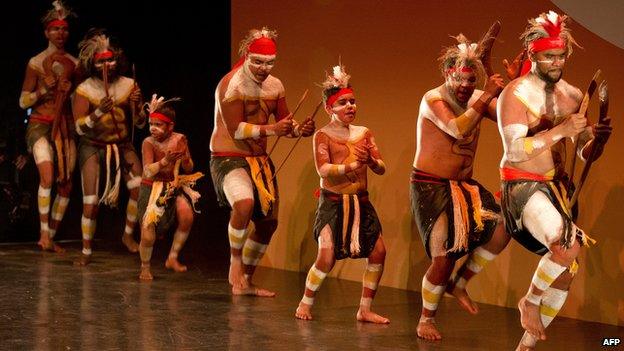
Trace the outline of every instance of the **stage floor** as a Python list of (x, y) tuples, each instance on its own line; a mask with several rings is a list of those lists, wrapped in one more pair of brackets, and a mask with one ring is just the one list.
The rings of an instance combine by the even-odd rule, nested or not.
[[(439, 321), (444, 338), (441, 342), (429, 342), (418, 339), (415, 333), (421, 302), (419, 293), (381, 287), (373, 306), (375, 311), (390, 318), (391, 325), (375, 325), (358, 323), (355, 319), (361, 287), (359, 283), (329, 278), (325, 281), (316, 300), (313, 322), (294, 319), (294, 312), (303, 291), (306, 274), (259, 267), (254, 281), (278, 292), (277, 298), (234, 297), (229, 294), (226, 260), (194, 259), (187, 272), (176, 274), (163, 268), (164, 250), (153, 261), (155, 281), (148, 283), (138, 281), (139, 257), (122, 251), (117, 247), (95, 250), (93, 263), (87, 267), (74, 267), (71, 262), (78, 254), (78, 242), (67, 245), (68, 253), (61, 255), (39, 252), (34, 245), (0, 245), (0, 285), (2, 293), (0, 308), (0, 338), (3, 350), (338, 350), (513, 350), (522, 333), (517, 310), (480, 304), (481, 313), (474, 317), (460, 309), (453, 298), (444, 298), (440, 306)], [(624, 337), (624, 328), (563, 318), (558, 318), (547, 330), (549, 339), (539, 344), (537, 350), (601, 350), (603, 338)]]

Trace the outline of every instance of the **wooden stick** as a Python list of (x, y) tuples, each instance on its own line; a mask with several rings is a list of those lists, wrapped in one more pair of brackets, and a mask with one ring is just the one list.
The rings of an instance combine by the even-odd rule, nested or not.
[[(255, 177), (257, 177), (265, 166), (268, 161), (269, 158), (275, 149), (275, 148), (277, 144), (281, 138), (279, 135), (275, 142), (272, 146), (268, 153), (259, 170)], [(300, 108), (302, 104), (306, 98), (309, 91), (310, 90), (306, 89), (296, 105), (295, 110), (291, 113), (289, 118), (294, 118), (294, 116)]]
[[(580, 177), (578, 184), (575, 188), (574, 192), (570, 201), (569, 207), (572, 208), (576, 203), (582, 187), (589, 173), (590, 168), (597, 156), (598, 150), (605, 144), (598, 142), (595, 138), (592, 144), (592, 148), (590, 154), (587, 159)], [(598, 124), (606, 124), (605, 121), (607, 117), (609, 104), (608, 87), (607, 83), (604, 80), (600, 85), (599, 90), (600, 112)]]
[[(288, 159), (291, 154), (300, 140), (302, 136), (302, 134), (300, 134), (291, 148), (287, 154), (284, 159), (274, 173), (272, 177), (269, 181), (270, 182), (274, 181), (273, 180), (276, 176), (279, 171), (283, 166)], [(324, 102), (320, 101), (316, 106), (310, 119), (313, 120), (318, 111)]]
[[(586, 115), (590, 100), (597, 87), (597, 80), (601, 74), (601, 70), (599, 68), (595, 73), (590, 83), (584, 96), (578, 111), (579, 114)], [(570, 184), (574, 184), (574, 177), (576, 165), (577, 154), (580, 147), (578, 144), (578, 134), (573, 148), (574, 152), (569, 177)]]

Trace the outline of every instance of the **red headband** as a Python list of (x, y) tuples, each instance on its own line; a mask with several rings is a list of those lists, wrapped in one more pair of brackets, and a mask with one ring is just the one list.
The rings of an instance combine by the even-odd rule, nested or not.
[(335, 93), (327, 98), (326, 105), (327, 107), (331, 107), (336, 101), (339, 97), (346, 94), (353, 93), (353, 89), (351, 88), (342, 88)]
[[(460, 71), (466, 73), (470, 73), (474, 71), (473, 68), (465, 66), (461, 67)], [(454, 67), (452, 67), (447, 70), (448, 75), (449, 74), (452, 73), (456, 71), (456, 68)]]
[(547, 50), (554, 49), (562, 49), (566, 47), (566, 44), (564, 40), (558, 36), (557, 37), (553, 37), (541, 38), (534, 41), (530, 43), (528, 48), (531, 53), (535, 53)]
[(277, 51), (276, 44), (274, 40), (263, 36), (259, 38), (252, 41), (248, 48), (248, 53), (260, 54), (265, 55), (276, 55)]
[(157, 112), (152, 112), (151, 114), (150, 112), (149, 118), (157, 119), (167, 123), (171, 123), (173, 122), (172, 119), (165, 115), (161, 113)]
[(109, 50), (107, 50), (99, 53), (95, 53), (94, 57), (96, 60), (99, 59), (108, 59), (113, 57), (113, 52)]
[(57, 19), (49, 22), (48, 23), (46, 27), (47, 28), (54, 26), (59, 27), (68, 27), (68, 22), (62, 19)]

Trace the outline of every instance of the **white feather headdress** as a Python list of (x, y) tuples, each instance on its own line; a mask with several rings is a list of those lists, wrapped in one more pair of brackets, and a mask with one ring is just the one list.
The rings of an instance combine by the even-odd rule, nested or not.
[(322, 84), (322, 86), (325, 90), (335, 88), (347, 88), (349, 85), (349, 81), (351, 77), (345, 70), (345, 66), (339, 63), (339, 65), (333, 67), (331, 75), (326, 72), (326, 80)]
[(76, 16), (68, 7), (67, 8), (61, 0), (56, 0), (52, 2), (53, 8), (51, 9), (43, 16), (42, 21), (45, 24), (52, 21), (57, 20), (64, 20), (71, 16)]
[(177, 101), (181, 101), (181, 98), (177, 97), (175, 97), (165, 100), (164, 96), (160, 96), (160, 97), (155, 93), (154, 93), (151, 98), (150, 102), (146, 102), (144, 105), (144, 109), (145, 107), (149, 113), (152, 113), (156, 111), (163, 106), (168, 103)]

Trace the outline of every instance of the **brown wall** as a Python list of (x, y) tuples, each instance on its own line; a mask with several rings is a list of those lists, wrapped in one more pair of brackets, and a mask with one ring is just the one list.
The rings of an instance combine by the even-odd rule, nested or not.
[[(304, 1), (256, 1), (234, 0), (232, 4), (232, 62), (236, 60), (237, 45), (249, 28), (267, 26), (278, 30), (278, 61), (273, 73), (284, 82), (291, 109), (305, 89), (309, 88), (311, 93), (297, 117), (301, 119), (311, 112), (320, 94), (317, 84), (323, 81), (325, 70), (336, 64), (340, 55), (352, 78), (358, 101), (357, 124), (367, 125), (374, 133), (389, 171), (383, 176), (371, 176), (369, 190), (382, 222), (388, 254), (382, 285), (420, 291), (420, 282), (429, 262), (414, 226), (409, 208), (408, 179), (415, 150), (415, 121), (420, 99), (427, 90), (442, 83), (436, 60), (442, 48), (454, 43), (450, 36), (461, 32), (476, 41), (495, 19), (502, 22), (502, 31), (493, 52), (495, 70), (502, 71), (501, 59), (514, 57), (521, 47), (518, 38), (528, 18), (550, 9), (560, 11), (549, 1), (512, 2), (493, 0), (471, 1), (336, 1), (326, 0)], [(609, 82), (615, 131), (602, 158), (593, 168), (581, 198), (581, 215), (577, 223), (598, 241), (598, 245), (581, 253), (581, 267), (561, 315), (624, 326), (624, 246), (620, 223), (624, 191), (624, 164), (621, 152), (624, 142), (618, 132), (624, 127), (622, 103), (624, 51), (601, 39), (575, 22), (572, 26), (577, 41), (585, 48), (576, 50), (566, 64), (565, 79), (583, 90), (596, 69), (601, 68)], [(312, 194), (318, 186), (318, 177), (313, 166), (311, 140), (306, 138), (298, 146), (278, 177), (281, 191), (280, 225), (261, 265), (305, 272), (314, 261), (317, 249), (311, 233), (316, 201)], [(469, 292), (478, 302), (513, 307), (525, 292), (539, 258), (512, 241), (508, 248), (470, 284)], [(494, 193), (498, 186), (498, 165), (502, 150), (499, 134), (493, 122), (485, 121), (476, 160), (475, 177)], [(364, 260), (340, 261), (329, 276), (360, 281), (364, 268)], [(292, 140), (281, 140), (273, 158), (278, 164), (292, 145)], [(317, 117), (317, 127), (328, 122), (327, 116), (322, 110)], [(596, 119), (595, 101), (590, 111)]]

